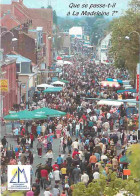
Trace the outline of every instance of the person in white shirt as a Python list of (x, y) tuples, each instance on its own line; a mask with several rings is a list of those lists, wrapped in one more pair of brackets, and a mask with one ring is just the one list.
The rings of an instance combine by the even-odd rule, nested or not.
[(80, 136), (79, 135), (80, 128), (80, 124), (78, 122), (76, 125), (76, 137)]
[(19, 159), (18, 161), (18, 165), (21, 165), (21, 161)]
[(94, 172), (93, 175), (94, 180), (96, 180), (100, 178), (100, 176), (99, 172)]
[(105, 155), (102, 155), (101, 157), (101, 161), (107, 160), (109, 158)]
[(77, 138), (72, 144), (72, 148), (75, 149), (79, 149), (79, 143)]
[(47, 188), (46, 189), (45, 193), (44, 191), (44, 196), (52, 196), (51, 192), (49, 190), (51, 189)]
[(52, 162), (53, 157), (54, 158), (52, 150), (49, 150), (46, 154), (46, 158), (48, 159), (48, 162), (51, 166)]
[(60, 181), (60, 172), (57, 168), (53, 173), (54, 177), (56, 183)]
[(83, 174), (81, 177), (81, 182), (85, 183), (87, 186), (87, 184), (89, 180), (89, 177), (84, 171)]
[(84, 155), (82, 151), (80, 150), (78, 151), (79, 155), (80, 161), (83, 161)]

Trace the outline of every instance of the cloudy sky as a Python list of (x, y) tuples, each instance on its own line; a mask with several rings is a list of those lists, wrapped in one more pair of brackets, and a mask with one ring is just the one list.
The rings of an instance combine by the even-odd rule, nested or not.
[[(73, 11), (78, 12), (84, 11), (86, 10), (90, 12), (95, 11), (95, 12), (100, 11), (106, 11), (106, 12), (110, 11), (110, 16), (114, 15), (115, 16), (119, 16), (124, 13), (128, 6), (128, 2), (130, 2), (130, 0), (23, 0), (24, 3), (27, 7), (32, 8), (41, 8), (42, 6), (47, 7), (49, 3), (57, 13), (57, 15), (62, 16), (66, 16), (69, 11), (72, 15)], [(99, 8), (101, 9), (93, 8), (93, 7), (89, 9), (89, 8), (91, 4), (104, 4), (107, 6), (104, 8)], [(71, 3), (78, 4), (80, 4), (80, 7), (78, 8), (69, 8), (69, 6)], [(0, 0), (3, 4), (10, 4), (11, 2), (11, 0)], [(85, 10), (85, 8), (81, 8), (83, 4), (88, 4), (88, 6)], [(116, 3), (114, 8), (111, 8), (111, 6), (115, 3)], [(108, 4), (110, 7), (108, 9)], [(113, 12), (116, 11), (118, 12)]]

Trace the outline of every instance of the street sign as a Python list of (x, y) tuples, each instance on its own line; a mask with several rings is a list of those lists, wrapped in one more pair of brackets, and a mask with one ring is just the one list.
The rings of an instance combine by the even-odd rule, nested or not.
[(136, 84), (137, 94), (139, 91), (139, 81), (140, 69), (140, 63), (138, 63), (137, 66), (137, 73), (136, 80), (137, 80)]
[(139, 91), (139, 74), (137, 74), (137, 89), (136, 87), (137, 90), (137, 94)]
[(0, 91), (3, 92), (8, 92), (8, 80), (6, 79), (0, 79)]

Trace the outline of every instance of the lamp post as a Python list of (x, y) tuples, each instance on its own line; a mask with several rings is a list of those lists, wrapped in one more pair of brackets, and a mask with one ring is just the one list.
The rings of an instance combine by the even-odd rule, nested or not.
[[(46, 83), (48, 82), (48, 64), (50, 59), (48, 59), (48, 63), (46, 58), (46, 73), (47, 73), (47, 77), (46, 77)], [(51, 35), (48, 35), (47, 39), (48, 38), (48, 49), (49, 49), (48, 52), (49, 52), (50, 49), (50, 40), (52, 39)], [(48, 58), (51, 56), (48, 56)], [(50, 55), (50, 54), (49, 54)]]
[(35, 73), (29, 77), (28, 81), (27, 82), (26, 95), (26, 110), (28, 110), (28, 98), (29, 86), (29, 82), (31, 78), (41, 72), (36, 72), (38, 73)]
[(133, 32), (130, 32), (128, 36), (124, 37), (129, 40), (131, 35), (131, 34), (135, 34), (138, 35), (139, 41), (139, 60), (138, 67), (139, 81), (139, 88), (138, 91), (139, 89), (138, 94), (139, 101), (138, 106), (139, 104), (138, 110), (139, 116), (138, 123), (139, 121), (138, 130), (140, 130), (140, 33), (136, 31), (131, 31)]

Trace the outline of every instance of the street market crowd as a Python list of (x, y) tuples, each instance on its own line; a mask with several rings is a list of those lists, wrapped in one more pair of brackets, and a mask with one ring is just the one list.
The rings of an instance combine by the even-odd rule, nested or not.
[[(1, 175), (2, 184), (5, 184), (7, 180), (6, 175), (7, 169), (7, 165), (31, 165), (31, 180), (32, 190), (26, 192), (25, 196), (38, 196), (43, 189), (44, 191), (41, 195), (50, 196), (62, 196), (71, 195), (75, 184), (82, 182), (88, 185), (93, 179), (96, 180), (102, 175), (108, 176), (109, 169), (117, 174), (118, 177), (122, 178), (124, 168), (127, 168), (128, 164), (126, 160), (121, 161), (121, 158), (125, 157), (126, 150), (131, 143), (137, 142), (137, 139), (135, 135), (135, 130), (132, 126), (132, 118), (136, 127), (136, 122), (137, 116), (133, 115), (130, 121), (127, 117), (126, 109), (123, 105), (119, 106), (98, 105), (96, 99), (118, 99), (118, 95), (115, 87), (110, 88), (101, 86), (99, 82), (106, 80), (106, 78), (117, 78), (123, 80), (129, 79), (129, 75), (127, 71), (117, 69), (110, 65), (100, 64), (102, 65), (97, 65), (87, 57), (85, 58), (75, 56), (72, 59), (72, 65), (65, 65), (63, 68), (63, 73), (62, 78), (70, 82), (63, 89), (63, 91), (58, 93), (42, 94), (40, 96), (40, 102), (46, 107), (58, 110), (64, 111), (68, 114), (62, 117), (48, 118), (45, 120), (25, 123), (21, 122), (19, 127), (12, 127), (12, 129), (16, 145), (14, 147), (8, 145), (8, 140), (7, 136), (4, 136), (1, 142), (2, 147), (1, 166), (2, 177)], [(33, 149), (37, 149), (39, 159), (41, 160), (44, 155), (46, 158), (46, 165), (41, 164), (36, 165), (36, 169), (34, 172), (32, 165), (34, 164)], [(54, 160), (54, 155), (53, 144), (57, 138), (60, 140), (59, 153), (56, 160)], [(134, 97), (133, 93), (126, 92), (122, 94), (122, 99), (132, 98)], [(39, 103), (36, 107), (32, 105), (31, 110), (33, 110), (40, 107)], [(37, 145), (34, 145), (35, 141), (37, 141)], [(34, 174), (36, 178), (32, 178)], [(93, 100), (89, 98), (96, 98)], [(28, 130), (30, 126), (31, 131)]]

